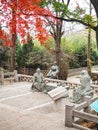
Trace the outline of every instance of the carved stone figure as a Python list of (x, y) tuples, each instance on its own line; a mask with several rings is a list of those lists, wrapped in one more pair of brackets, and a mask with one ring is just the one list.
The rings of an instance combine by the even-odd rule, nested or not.
[(85, 95), (86, 93), (86, 92), (90, 91), (91, 87), (90, 86), (90, 81), (91, 79), (87, 71), (85, 70), (84, 70), (81, 72), (82, 76), (80, 79), (81, 87), (80, 91), (81, 89), (81, 95)]
[(43, 74), (41, 72), (40, 68), (37, 68), (36, 70), (36, 74), (35, 72), (33, 76), (33, 80), (32, 89), (36, 88), (35, 89), (41, 92), (45, 90), (45, 86), (46, 86)]
[(87, 96), (89, 91), (91, 90), (90, 83), (91, 78), (90, 77), (87, 71), (86, 70), (82, 70), (81, 73), (80, 83), (81, 83), (79, 87), (76, 89), (74, 89), (73, 94), (73, 102), (77, 102), (82, 99), (83, 96)]
[(59, 69), (58, 68), (56, 61), (55, 61), (47, 75), (48, 78), (58, 78)]

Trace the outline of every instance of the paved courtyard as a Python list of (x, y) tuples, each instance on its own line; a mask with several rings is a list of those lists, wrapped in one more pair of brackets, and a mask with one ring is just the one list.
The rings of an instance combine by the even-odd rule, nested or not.
[[(52, 100), (48, 95), (40, 92), (36, 92), (31, 90), (31, 83), (27, 82), (19, 82), (15, 83), (7, 83), (4, 85), (0, 85), (0, 130), (75, 130), (77, 129), (69, 128), (65, 127), (64, 124), (65, 118), (65, 114), (64, 110), (62, 111), (57, 110), (53, 105), (54, 102)], [(69, 103), (68, 102), (67, 98), (65, 103)], [(47, 107), (42, 107), (45, 106)], [(50, 104), (52, 105), (49, 105)]]

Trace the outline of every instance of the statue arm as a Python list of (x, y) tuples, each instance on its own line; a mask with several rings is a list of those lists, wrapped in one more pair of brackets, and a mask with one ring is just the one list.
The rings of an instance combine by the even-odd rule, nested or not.
[(41, 76), (42, 82), (45, 82), (45, 77), (44, 79), (43, 73)]
[(50, 69), (47, 75), (47, 76), (51, 76), (50, 75), (52, 71), (51, 69)]
[(36, 82), (36, 74), (34, 74), (33, 77), (33, 83)]
[(60, 71), (59, 70), (58, 67), (57, 67), (55, 72), (53, 73), (56, 74)]
[(58, 67), (57, 66), (56, 73), (60, 72), (59, 71)]

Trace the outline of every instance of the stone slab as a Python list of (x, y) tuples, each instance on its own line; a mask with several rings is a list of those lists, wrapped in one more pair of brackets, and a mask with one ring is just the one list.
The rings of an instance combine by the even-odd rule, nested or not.
[(48, 94), (54, 101), (59, 99), (63, 97), (67, 94), (67, 90), (63, 87), (60, 87), (56, 88), (48, 92)]

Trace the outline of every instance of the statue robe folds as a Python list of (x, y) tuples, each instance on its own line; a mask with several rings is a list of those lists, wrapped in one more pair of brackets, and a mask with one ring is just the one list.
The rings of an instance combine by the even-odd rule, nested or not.
[(73, 91), (73, 102), (77, 102), (82, 99), (83, 96), (87, 96), (89, 91), (91, 90), (90, 83), (91, 78), (90, 77), (87, 71), (86, 70), (82, 70), (81, 73), (80, 84), (81, 82), (80, 86)]

